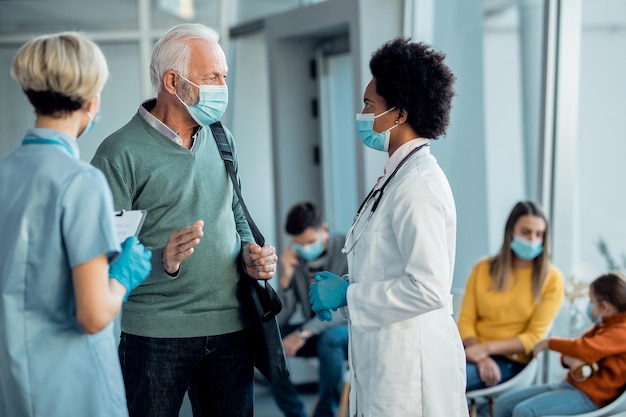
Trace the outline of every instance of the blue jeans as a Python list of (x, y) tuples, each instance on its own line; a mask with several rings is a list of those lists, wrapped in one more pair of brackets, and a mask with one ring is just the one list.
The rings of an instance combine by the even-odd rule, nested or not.
[(561, 383), (539, 385), (508, 392), (497, 398), (495, 402), (494, 417), (538, 417), (546, 415), (576, 415), (593, 411), (599, 409), (588, 396), (572, 385), (566, 382), (559, 382)]
[[(515, 361), (514, 361), (504, 356), (499, 355), (495, 355), (491, 357), (499, 366), (502, 377), (500, 383), (507, 381), (520, 372), (526, 365)], [(466, 381), (467, 379), (466, 391), (471, 391), (479, 389), (486, 388), (486, 386), (480, 378), (477, 365), (474, 363), (467, 363), (466, 368)]]
[[(344, 363), (347, 357), (348, 335), (347, 325), (340, 325), (328, 329), (316, 336), (311, 337), (297, 353), (296, 356), (303, 357), (318, 357), (319, 361), (318, 392), (319, 399), (317, 403), (313, 417), (334, 417), (337, 411), (343, 384), (343, 377), (345, 370)], [(304, 406), (295, 387), (289, 378), (271, 385), (270, 389), (277, 404), (286, 417), (306, 417)], [(281, 334), (287, 336), (301, 326), (286, 325), (281, 327)]]
[(119, 348), (119, 354), (123, 374), (130, 417), (178, 417), (186, 390), (191, 403), (194, 417), (253, 417), (253, 358), (249, 340), (249, 332), (246, 330), (217, 336), (185, 338), (151, 338), (122, 333)]

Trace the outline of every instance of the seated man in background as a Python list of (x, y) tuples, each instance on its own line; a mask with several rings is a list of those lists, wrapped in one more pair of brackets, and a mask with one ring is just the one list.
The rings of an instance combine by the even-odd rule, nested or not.
[[(291, 241), (280, 257), (280, 269), (279, 294), (283, 303), (283, 310), (278, 317), (286, 356), (318, 357), (319, 361), (318, 392), (319, 398), (313, 417), (334, 417), (339, 403), (344, 371), (344, 362), (347, 356), (348, 336), (347, 322), (338, 311), (332, 312), (332, 321), (320, 321), (311, 309), (309, 298), (309, 286), (317, 272), (327, 270), (340, 276), (347, 273), (348, 269), (346, 256), (341, 252), (345, 239), (343, 235), (330, 233), (326, 224), (322, 223), (320, 209), (312, 202), (302, 202), (293, 206), (288, 213), (286, 223), (286, 232), (292, 237)], [(286, 417), (306, 417), (304, 406), (293, 383), (289, 378), (271, 385), (272, 393), (279, 407)], [(291, 323), (299, 303), (303, 319), (297, 324)]]

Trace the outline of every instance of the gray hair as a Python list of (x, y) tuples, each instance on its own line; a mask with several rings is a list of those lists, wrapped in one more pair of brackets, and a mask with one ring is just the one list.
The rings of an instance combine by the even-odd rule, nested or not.
[(202, 39), (217, 42), (219, 41), (219, 34), (213, 29), (201, 24), (182, 24), (173, 27), (166, 32), (158, 41), (153, 48), (150, 69), (151, 82), (154, 90), (157, 94), (161, 91), (163, 77), (166, 72), (170, 70), (176, 71), (186, 76), (190, 52), (188, 41), (194, 39)]

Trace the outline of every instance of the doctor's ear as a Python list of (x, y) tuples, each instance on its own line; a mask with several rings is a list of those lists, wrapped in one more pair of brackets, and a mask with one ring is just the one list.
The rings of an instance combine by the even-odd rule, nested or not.
[(401, 124), (405, 123), (408, 117), (408, 114), (406, 110), (401, 108), (400, 108), (398, 113), (398, 117), (396, 120), (396, 124)]

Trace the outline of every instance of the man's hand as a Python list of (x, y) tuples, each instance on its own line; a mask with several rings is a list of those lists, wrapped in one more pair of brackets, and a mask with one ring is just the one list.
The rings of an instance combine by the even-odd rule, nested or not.
[(293, 277), (296, 268), (299, 262), (297, 253), (293, 250), (290, 244), (283, 252), (279, 258), (281, 267), (280, 280), (279, 285), (280, 283), (281, 288), (286, 289), (290, 287)]
[(287, 356), (295, 356), (299, 349), (305, 344), (306, 340), (297, 333), (299, 332), (293, 332), (283, 339), (283, 344), (286, 357)]
[(163, 250), (162, 259), (163, 268), (169, 275), (174, 275), (179, 271), (181, 262), (193, 254), (195, 246), (199, 245), (200, 239), (203, 235), (203, 229), (204, 221), (198, 220), (191, 226), (180, 229), (172, 233)]
[(497, 384), (501, 381), (501, 373), (498, 364), (490, 357), (486, 357), (475, 364), (477, 365), (480, 378), (485, 384), (488, 388)]
[(276, 269), (276, 264), (278, 259), (275, 253), (275, 249), (273, 246), (265, 245), (261, 248), (257, 243), (250, 243), (244, 248), (243, 259), (246, 269), (246, 273), (251, 277), (258, 280), (269, 280), (274, 276)]

